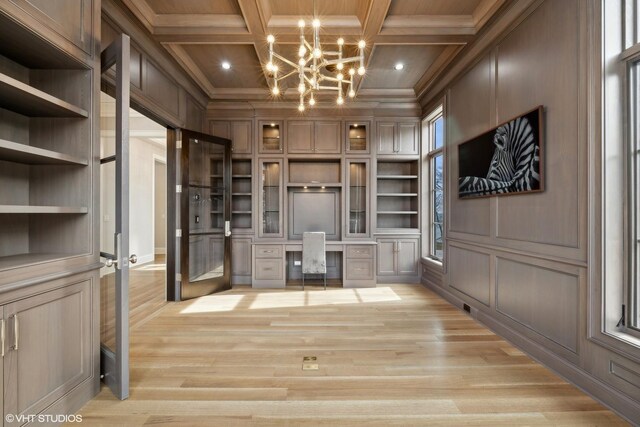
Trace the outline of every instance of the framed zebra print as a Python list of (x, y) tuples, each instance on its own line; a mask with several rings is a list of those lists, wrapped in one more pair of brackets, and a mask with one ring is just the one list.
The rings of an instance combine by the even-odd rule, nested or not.
[(508, 195), (532, 192), (540, 192), (544, 190), (543, 169), (543, 105), (506, 122), (487, 132), (463, 143), (458, 146), (459, 198), (487, 197), (497, 195)]

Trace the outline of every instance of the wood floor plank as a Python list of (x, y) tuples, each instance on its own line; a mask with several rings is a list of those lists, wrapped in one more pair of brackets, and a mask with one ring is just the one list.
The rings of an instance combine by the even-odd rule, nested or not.
[[(80, 411), (85, 425), (240, 426), (539, 426), (627, 426), (623, 420), (459, 310), (419, 285), (387, 285), (372, 289), (310, 288), (306, 289), (256, 290), (245, 287), (181, 303), (161, 303), (150, 289), (162, 289), (157, 274), (139, 274), (132, 289), (139, 307), (132, 307), (131, 352), (131, 395), (127, 401), (117, 401), (106, 388)], [(302, 357), (315, 355), (318, 370), (302, 371)]]

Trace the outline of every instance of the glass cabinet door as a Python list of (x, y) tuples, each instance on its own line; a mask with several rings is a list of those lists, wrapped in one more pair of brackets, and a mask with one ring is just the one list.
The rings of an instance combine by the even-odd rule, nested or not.
[(260, 160), (260, 203), (262, 215), (261, 214), (260, 236), (282, 237), (283, 233), (282, 225), (283, 221), (282, 217), (283, 205), (283, 185), (282, 160), (279, 159), (275, 160)]
[(369, 209), (369, 162), (366, 158), (362, 160), (346, 160), (347, 174), (347, 216), (348, 214), (346, 235), (353, 237), (364, 237), (368, 235)]
[(346, 134), (346, 152), (354, 154), (365, 154), (369, 153), (369, 126), (368, 122), (346, 122), (345, 126)]
[(283, 153), (283, 125), (281, 121), (259, 121), (259, 153), (275, 153), (279, 154)]

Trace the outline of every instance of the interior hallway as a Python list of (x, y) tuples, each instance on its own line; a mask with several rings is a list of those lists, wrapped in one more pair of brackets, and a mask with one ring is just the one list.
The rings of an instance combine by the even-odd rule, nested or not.
[[(318, 286), (308, 286), (306, 293), (292, 287), (275, 291), (241, 288), (189, 301), (164, 305), (156, 315), (131, 328), (131, 394), (128, 400), (118, 401), (103, 384), (101, 393), (80, 411), (84, 425), (163, 425), (242, 426), (247, 425), (294, 426), (487, 425), (628, 425), (620, 418), (424, 287), (416, 285), (381, 285), (377, 288), (321, 290)], [(317, 356), (318, 370), (302, 370), (303, 356)]]

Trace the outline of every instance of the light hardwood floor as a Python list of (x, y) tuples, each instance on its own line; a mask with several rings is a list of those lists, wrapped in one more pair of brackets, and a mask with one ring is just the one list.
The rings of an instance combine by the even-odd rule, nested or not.
[[(118, 402), (106, 388), (80, 411), (84, 425), (97, 425), (308, 426), (364, 426), (475, 425), (497, 426), (534, 425), (627, 425), (614, 414), (427, 289), (417, 285), (382, 285), (373, 289), (348, 289), (309, 287), (305, 293), (294, 287), (276, 291), (241, 288), (194, 300), (163, 305), (158, 314), (131, 330), (131, 399)], [(318, 370), (302, 370), (303, 356), (317, 356)]]

